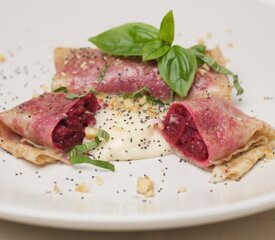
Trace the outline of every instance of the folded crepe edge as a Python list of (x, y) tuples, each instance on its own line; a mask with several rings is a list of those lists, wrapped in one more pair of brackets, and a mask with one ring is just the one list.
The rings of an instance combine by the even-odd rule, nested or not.
[(2, 122), (0, 120), (0, 147), (2, 148), (17, 158), (25, 159), (26, 160), (36, 165), (44, 165), (52, 163), (54, 163), (57, 161), (61, 161), (65, 163), (69, 163), (68, 159), (63, 154), (55, 153), (54, 151), (47, 149), (42, 148), (32, 144), (28, 141), (25, 141), (23, 138), (12, 131)]
[(271, 159), (275, 159), (275, 129), (271, 126), (265, 122), (261, 121), (262, 127), (257, 130), (254, 135), (247, 144), (232, 155), (231, 153), (231, 159), (226, 159), (227, 161), (218, 164), (214, 166), (209, 182), (215, 183), (224, 181), (225, 180), (238, 180), (246, 174), (259, 160), (264, 158)]

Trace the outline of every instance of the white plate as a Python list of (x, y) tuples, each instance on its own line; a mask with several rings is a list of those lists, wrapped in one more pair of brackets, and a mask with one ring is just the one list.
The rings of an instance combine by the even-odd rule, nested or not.
[[(59, 164), (43, 167), (37, 167), (15, 158), (0, 150), (0, 193), (0, 218), (21, 222), (40, 225), (74, 229), (123, 230), (157, 229), (196, 225), (234, 218), (262, 211), (275, 206), (275, 161), (261, 162), (239, 182), (231, 182), (213, 185), (208, 182), (209, 174), (172, 156), (165, 157), (160, 161), (156, 159), (129, 162), (115, 163), (117, 171), (113, 173), (96, 170), (91, 166), (83, 166), (72, 167)], [(230, 69), (238, 73), (245, 91), (241, 101), (234, 99), (237, 106), (249, 114), (265, 120), (274, 126), (275, 122), (274, 108), (275, 100), (274, 61), (275, 51), (275, 9), (274, 5), (257, 1), (191, 1), (165, 0), (149, 1), (144, 0), (134, 1), (60, 1), (16, 1), (1, 1), (0, 28), (1, 37), (0, 52), (8, 58), (0, 67), (0, 110), (7, 109), (31, 97), (34, 91), (41, 92), (41, 85), (49, 85), (54, 72), (52, 52), (55, 46), (68, 46), (72, 47), (89, 46), (88, 38), (110, 27), (130, 21), (143, 21), (158, 26), (163, 15), (171, 9), (174, 10), (176, 25), (176, 38), (175, 42), (187, 46), (197, 43), (198, 38), (205, 38), (207, 45), (211, 47), (219, 44), (230, 59)], [(136, 196), (136, 178), (144, 174), (149, 175), (155, 183), (156, 197), (149, 199)], [(85, 183), (91, 188), (91, 193), (81, 194), (74, 191), (75, 183)], [(98, 175), (105, 180), (102, 186), (97, 185), (93, 177)], [(53, 189), (55, 182), (60, 189), (61, 193), (54, 193)], [(185, 187), (188, 192), (177, 194), (179, 187)]]

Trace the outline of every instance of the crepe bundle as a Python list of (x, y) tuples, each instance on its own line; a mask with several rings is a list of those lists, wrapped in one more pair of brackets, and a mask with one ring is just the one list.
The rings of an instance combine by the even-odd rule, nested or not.
[[(141, 58), (133, 57), (116, 57), (108, 55), (98, 49), (84, 48), (79, 49), (57, 48), (55, 51), (55, 60), (56, 74), (53, 80), (52, 87), (54, 89), (65, 86), (71, 92), (81, 93), (93, 90), (105, 93), (132, 93), (140, 90), (146, 88), (149, 94), (158, 99), (163, 101), (167, 101), (171, 98), (171, 93), (170, 89), (162, 79), (158, 71), (157, 62), (155, 61), (142, 62)], [(226, 75), (213, 72), (209, 70), (202, 69), (198, 69), (195, 78), (194, 83), (189, 93), (189, 98), (206, 97), (211, 95), (220, 96), (226, 98), (230, 98), (231, 86)]]
[(75, 145), (81, 143), (85, 135), (84, 128), (89, 124), (93, 125), (96, 122), (94, 114), (99, 107), (96, 97), (91, 93), (79, 98), (71, 99), (67, 99), (65, 93), (45, 93), (37, 98), (34, 98), (15, 107), (7, 111), (0, 113), (0, 146), (15, 156), (23, 158), (37, 164), (43, 164), (58, 160), (67, 161), (66, 157), (64, 157), (64, 153)]
[(200, 167), (208, 169), (214, 168), (212, 175), (211, 181), (217, 182), (226, 179), (231, 179), (236, 180), (243, 176), (261, 157), (274, 157), (273, 152), (275, 145), (275, 131), (271, 126), (264, 122), (248, 116), (239, 110), (226, 100), (218, 97), (200, 99), (192, 99), (180, 102), (174, 102), (171, 106), (163, 122), (163, 126), (162, 131), (164, 136), (174, 149), (176, 154), (187, 159), (192, 163)]

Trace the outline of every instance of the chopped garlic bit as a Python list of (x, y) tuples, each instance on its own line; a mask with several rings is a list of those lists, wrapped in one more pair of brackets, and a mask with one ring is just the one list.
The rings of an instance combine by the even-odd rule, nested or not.
[(85, 128), (85, 135), (88, 139), (93, 140), (95, 138), (98, 131), (98, 129), (97, 129), (89, 126)]
[(37, 93), (33, 93), (32, 96), (32, 98), (37, 98), (41, 95)]
[(95, 179), (95, 183), (100, 186), (104, 184), (104, 180), (99, 176), (96, 176)]
[(54, 184), (53, 191), (55, 193), (59, 193), (60, 191), (60, 189), (57, 184)]
[(197, 42), (199, 44), (205, 45), (205, 40), (201, 38), (199, 38)]
[(146, 197), (153, 197), (155, 195), (154, 192), (154, 185), (150, 178), (147, 176), (143, 176), (145, 177), (139, 177), (137, 181), (137, 192), (140, 194), (144, 195)]
[(149, 103), (148, 104), (147, 97), (145, 96), (135, 99), (129, 99), (131, 98), (126, 99), (122, 98), (124, 97), (117, 96), (113, 96), (108, 99), (105, 100), (107, 100), (108, 108), (112, 110), (117, 110), (119, 115), (120, 111), (124, 111), (126, 110), (137, 113), (137, 112), (142, 111), (147, 111), (148, 115), (149, 115), (152, 117), (156, 117), (157, 115), (157, 111), (156, 106), (154, 106)]
[(211, 57), (214, 58), (219, 65), (224, 66), (230, 61), (224, 57), (223, 53), (218, 45), (216, 47), (210, 50), (207, 50), (206, 55)]
[(86, 193), (90, 192), (89, 187), (84, 183), (80, 183), (82, 184), (77, 185), (75, 189), (76, 192), (85, 193)]
[(177, 192), (178, 193), (182, 193), (186, 192), (186, 188), (182, 187), (180, 187)]
[(44, 84), (45, 85), (40, 85), (41, 90), (45, 92), (50, 92), (49, 86), (48, 86)]
[(227, 47), (232, 49), (233, 47), (234, 49), (234, 44), (232, 42), (228, 42)]
[(6, 61), (6, 59), (4, 55), (0, 54), (0, 63), (2, 63)]

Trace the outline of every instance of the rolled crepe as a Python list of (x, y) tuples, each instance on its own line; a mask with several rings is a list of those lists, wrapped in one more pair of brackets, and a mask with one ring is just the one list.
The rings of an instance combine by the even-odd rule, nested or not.
[[(53, 90), (63, 86), (67, 87), (70, 92), (83, 93), (92, 89), (99, 92), (108, 93), (131, 93), (142, 89), (146, 87), (149, 94), (158, 99), (165, 101), (170, 100), (170, 90), (159, 74), (156, 61), (142, 62), (140, 58), (136, 57), (116, 57), (105, 54), (98, 49), (84, 48), (79, 49), (57, 48), (54, 55), (56, 72), (52, 85)], [(189, 97), (192, 98), (216, 95), (230, 99), (231, 86), (228, 81), (227, 76), (203, 69), (199, 69), (196, 74), (193, 86), (190, 91)]]
[[(192, 99), (180, 102), (176, 102), (172, 104), (163, 122), (163, 127), (162, 132), (165, 138), (172, 146), (176, 154), (185, 158), (197, 166), (204, 168), (209, 168), (214, 165), (232, 164), (232, 169), (231, 177), (235, 174), (234, 179), (240, 178), (246, 172), (261, 158), (271, 151), (275, 146), (275, 131), (271, 126), (264, 122), (248, 116), (236, 108), (229, 102), (219, 97), (211, 97), (202, 99)], [(215, 180), (230, 178), (224, 174), (221, 178), (220, 176)], [(233, 168), (234, 164), (235, 170)]]
[[(95, 124), (95, 119), (94, 114), (99, 107), (96, 97), (91, 92), (82, 98), (78, 98), (71, 100), (66, 98), (66, 93), (46, 93), (36, 98), (34, 98), (15, 107), (7, 111), (0, 113), (0, 121), (10, 130), (23, 139), (25, 139), (35, 147), (38, 145), (45, 149), (49, 149), (57, 153), (62, 153), (68, 150), (77, 144), (81, 143), (85, 135), (84, 128), (89, 124)], [(6, 131), (5, 137), (2, 136), (4, 143), (7, 139), (11, 139), (11, 134)], [(10, 151), (7, 147), (3, 147), (7, 150)], [(23, 144), (28, 144), (25, 140)], [(13, 139), (17, 139), (14, 135)], [(2, 148), (5, 144), (1, 144)]]
[(59, 160), (66, 163), (70, 163), (65, 155), (59, 153), (55, 153), (55, 152), (48, 149), (44, 149), (35, 145), (31, 143), (30, 143), (23, 138), (12, 131), (0, 121), (0, 147), (4, 149), (11, 154), (17, 158), (20, 158), (25, 159), (37, 165), (42, 165), (50, 163), (53, 163)]

